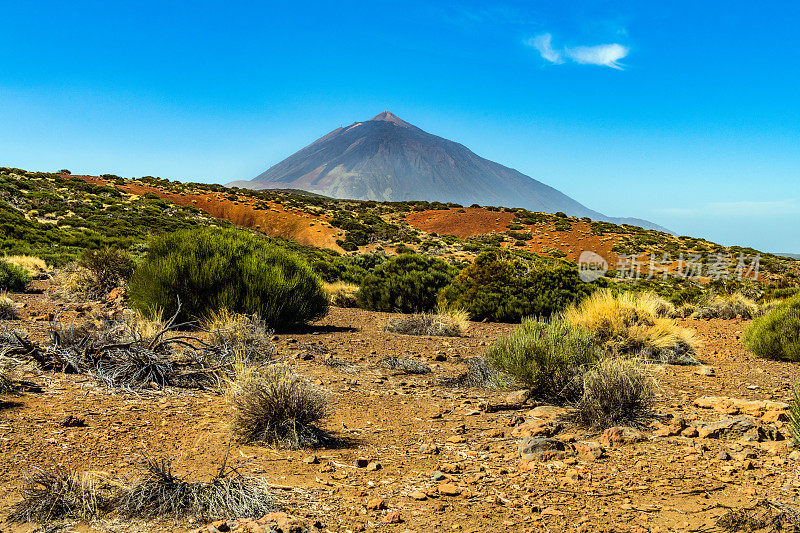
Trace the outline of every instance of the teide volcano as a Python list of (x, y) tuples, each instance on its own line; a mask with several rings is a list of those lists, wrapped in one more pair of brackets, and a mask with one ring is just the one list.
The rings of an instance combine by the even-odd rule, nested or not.
[(590, 209), (555, 189), (512, 169), (478, 156), (461, 144), (430, 134), (385, 110), (372, 119), (336, 129), (277, 164), (250, 181), (234, 182), (228, 185), (257, 189), (288, 188), (305, 190), (337, 198), (389, 201), (420, 200), (515, 207), (550, 213), (561, 211), (569, 215), (629, 224), (666, 231), (661, 227), (645, 220), (609, 217)]

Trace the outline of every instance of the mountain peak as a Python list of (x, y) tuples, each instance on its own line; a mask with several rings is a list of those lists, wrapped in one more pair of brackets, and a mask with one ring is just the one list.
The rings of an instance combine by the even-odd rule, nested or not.
[(380, 121), (391, 122), (399, 126), (407, 127), (411, 127), (412, 125), (405, 121), (401, 119), (392, 113), (388, 111), (383, 111), (371, 119), (371, 121)]

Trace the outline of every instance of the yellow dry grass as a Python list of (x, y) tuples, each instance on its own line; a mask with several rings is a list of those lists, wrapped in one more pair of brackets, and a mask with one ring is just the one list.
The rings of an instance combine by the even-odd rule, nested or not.
[(357, 307), (357, 296), (359, 289), (359, 285), (339, 281), (332, 283), (323, 283), (323, 291), (330, 305), (338, 307)]
[(13, 264), (23, 269), (32, 277), (36, 277), (49, 270), (49, 269), (45, 261), (37, 257), (25, 255), (14, 255), (12, 256), (6, 256), (1, 259), (7, 262)]
[(629, 355), (637, 355), (642, 352), (647, 352), (653, 355), (669, 351), (689, 355), (696, 353), (696, 340), (692, 332), (677, 325), (674, 320), (664, 317), (674, 313), (674, 307), (652, 293), (624, 293), (615, 295), (609, 289), (596, 292), (580, 303), (567, 309), (564, 313), (564, 318), (574, 325), (582, 327), (593, 333), (600, 344), (614, 353)]

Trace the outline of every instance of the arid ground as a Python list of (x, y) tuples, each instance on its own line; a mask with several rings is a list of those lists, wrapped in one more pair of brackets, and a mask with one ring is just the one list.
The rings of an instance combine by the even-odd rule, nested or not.
[[(758, 359), (746, 351), (739, 340), (747, 320), (679, 320), (683, 326), (696, 331), (703, 366), (652, 366), (652, 371), (659, 384), (658, 419), (642, 431), (617, 431), (604, 435), (550, 419), (559, 409), (509, 404), (504, 391), (450, 386), (444, 381), (465, 371), (464, 360), (482, 354), (488, 344), (515, 327), (507, 324), (471, 323), (464, 338), (416, 337), (383, 332), (390, 314), (333, 307), (328, 315), (304, 330), (276, 335), (277, 354), (330, 396), (330, 414), (323, 426), (343, 441), (338, 448), (294, 451), (238, 444), (230, 435), (231, 410), (220, 393), (177, 390), (150, 390), (136, 394), (105, 391), (86, 376), (45, 373), (23, 365), (16, 377), (42, 385), (42, 391), (7, 397), (0, 410), (0, 502), (5, 510), (16, 501), (23, 476), (55, 462), (67, 462), (81, 471), (101, 471), (124, 479), (135, 475), (135, 463), (142, 456), (172, 458), (176, 475), (202, 479), (212, 478), (230, 444), (230, 461), (240, 472), (261, 476), (274, 486), (274, 496), (285, 512), (315, 531), (721, 531), (716, 520), (732, 509), (748, 508), (763, 500), (797, 505), (800, 478), (784, 417), (791, 384), (800, 374), (795, 364)], [(44, 339), (50, 316), (68, 320), (87, 312), (87, 304), (58, 304), (43, 294), (11, 294), (22, 307), (19, 320), (2, 322), (1, 327), (27, 330), (32, 339)], [(73, 527), (75, 531), (170, 531), (211, 530), (201, 523), (132, 523), (106, 519)], [(528, 435), (549, 436), (563, 443), (562, 450), (522, 459), (517, 445)], [(430, 365), (431, 373), (407, 376), (377, 364), (385, 356), (406, 356)], [(241, 531), (258, 530), (257, 522), (215, 524), (223, 531), (230, 526)], [(37, 526), (1, 523), (0, 531), (35, 531)], [(85, 420), (84, 427), (65, 427), (65, 416)]]

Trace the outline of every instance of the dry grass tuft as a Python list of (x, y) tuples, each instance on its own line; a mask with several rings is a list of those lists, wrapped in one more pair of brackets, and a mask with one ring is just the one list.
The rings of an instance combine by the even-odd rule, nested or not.
[(276, 508), (270, 495), (269, 486), (266, 482), (258, 478), (241, 475), (233, 469), (227, 470), (224, 463), (215, 477), (210, 482), (185, 480), (173, 475), (170, 461), (146, 459), (139, 465), (145, 476), (133, 485), (122, 490), (114, 503), (115, 510), (127, 518), (155, 519), (160, 518), (208, 520), (212, 519), (262, 516)]
[(458, 337), (463, 335), (468, 325), (468, 314), (461, 310), (439, 310), (436, 314), (422, 313), (396, 319), (391, 319), (383, 329), (388, 332), (411, 335), (438, 336), (445, 336)]
[(405, 374), (426, 374), (432, 372), (431, 368), (423, 362), (411, 358), (405, 357), (390, 356), (382, 359), (379, 363), (379, 365), (390, 370), (400, 371)]
[(72, 467), (57, 465), (48, 470), (38, 470), (33, 474), (24, 478), (21, 492), (23, 499), (12, 507), (9, 517), (11, 521), (20, 523), (33, 522), (44, 524), (57, 520), (68, 518), (81, 519), (90, 519), (98, 516), (108, 509), (113, 497), (115, 487), (101, 474), (89, 474), (79, 475)]
[(704, 319), (714, 318), (731, 319), (737, 318), (748, 319), (753, 318), (759, 314), (759, 306), (752, 300), (739, 292), (728, 295), (721, 295), (717, 294), (711, 295), (701, 301), (697, 309), (691, 314), (691, 318)]
[(609, 357), (602, 360), (583, 376), (583, 393), (572, 416), (577, 422), (586, 426), (601, 429), (616, 426), (642, 426), (652, 415), (652, 409), (656, 393), (656, 387), (643, 362), (632, 359)]
[(49, 268), (44, 260), (38, 258), (33, 256), (23, 255), (15, 255), (2, 257), (2, 260), (15, 265), (25, 270), (31, 278), (37, 278), (49, 270)]
[(236, 354), (248, 360), (262, 362), (270, 360), (274, 353), (274, 347), (271, 341), (273, 331), (268, 328), (265, 322), (257, 316), (250, 316), (236, 313), (223, 309), (209, 315), (201, 324), (204, 329), (210, 332), (209, 341), (214, 345), (223, 349), (223, 351)]
[(0, 292), (0, 320), (15, 320), (18, 318), (18, 314), (16, 305), (11, 299), (6, 292)]
[(233, 425), (234, 433), (244, 442), (264, 442), (268, 444), (294, 449), (319, 445), (330, 437), (318, 427), (319, 421), (327, 415), (327, 399), (322, 393), (316, 390), (301, 377), (295, 374), (287, 365), (273, 364), (253, 371), (236, 382), (231, 393), (235, 414)]
[(508, 377), (497, 372), (489, 365), (484, 357), (480, 356), (467, 358), (462, 361), (468, 366), (465, 372), (455, 377), (447, 378), (442, 379), (442, 385), (454, 387), (479, 388), (487, 388), (491, 387), (504, 388), (510, 384)]
[(359, 285), (355, 284), (338, 281), (333, 283), (323, 283), (323, 291), (330, 305), (338, 307), (351, 308), (359, 307), (357, 298), (359, 289)]
[(692, 332), (680, 327), (672, 319), (660, 317), (664, 310), (657, 298), (649, 295), (626, 293), (615, 295), (608, 289), (596, 292), (577, 305), (567, 309), (564, 314), (565, 319), (572, 324), (586, 329), (593, 333), (597, 342), (605, 349), (616, 355), (640, 356), (649, 361), (667, 364), (697, 364), (696, 356), (696, 341)]

